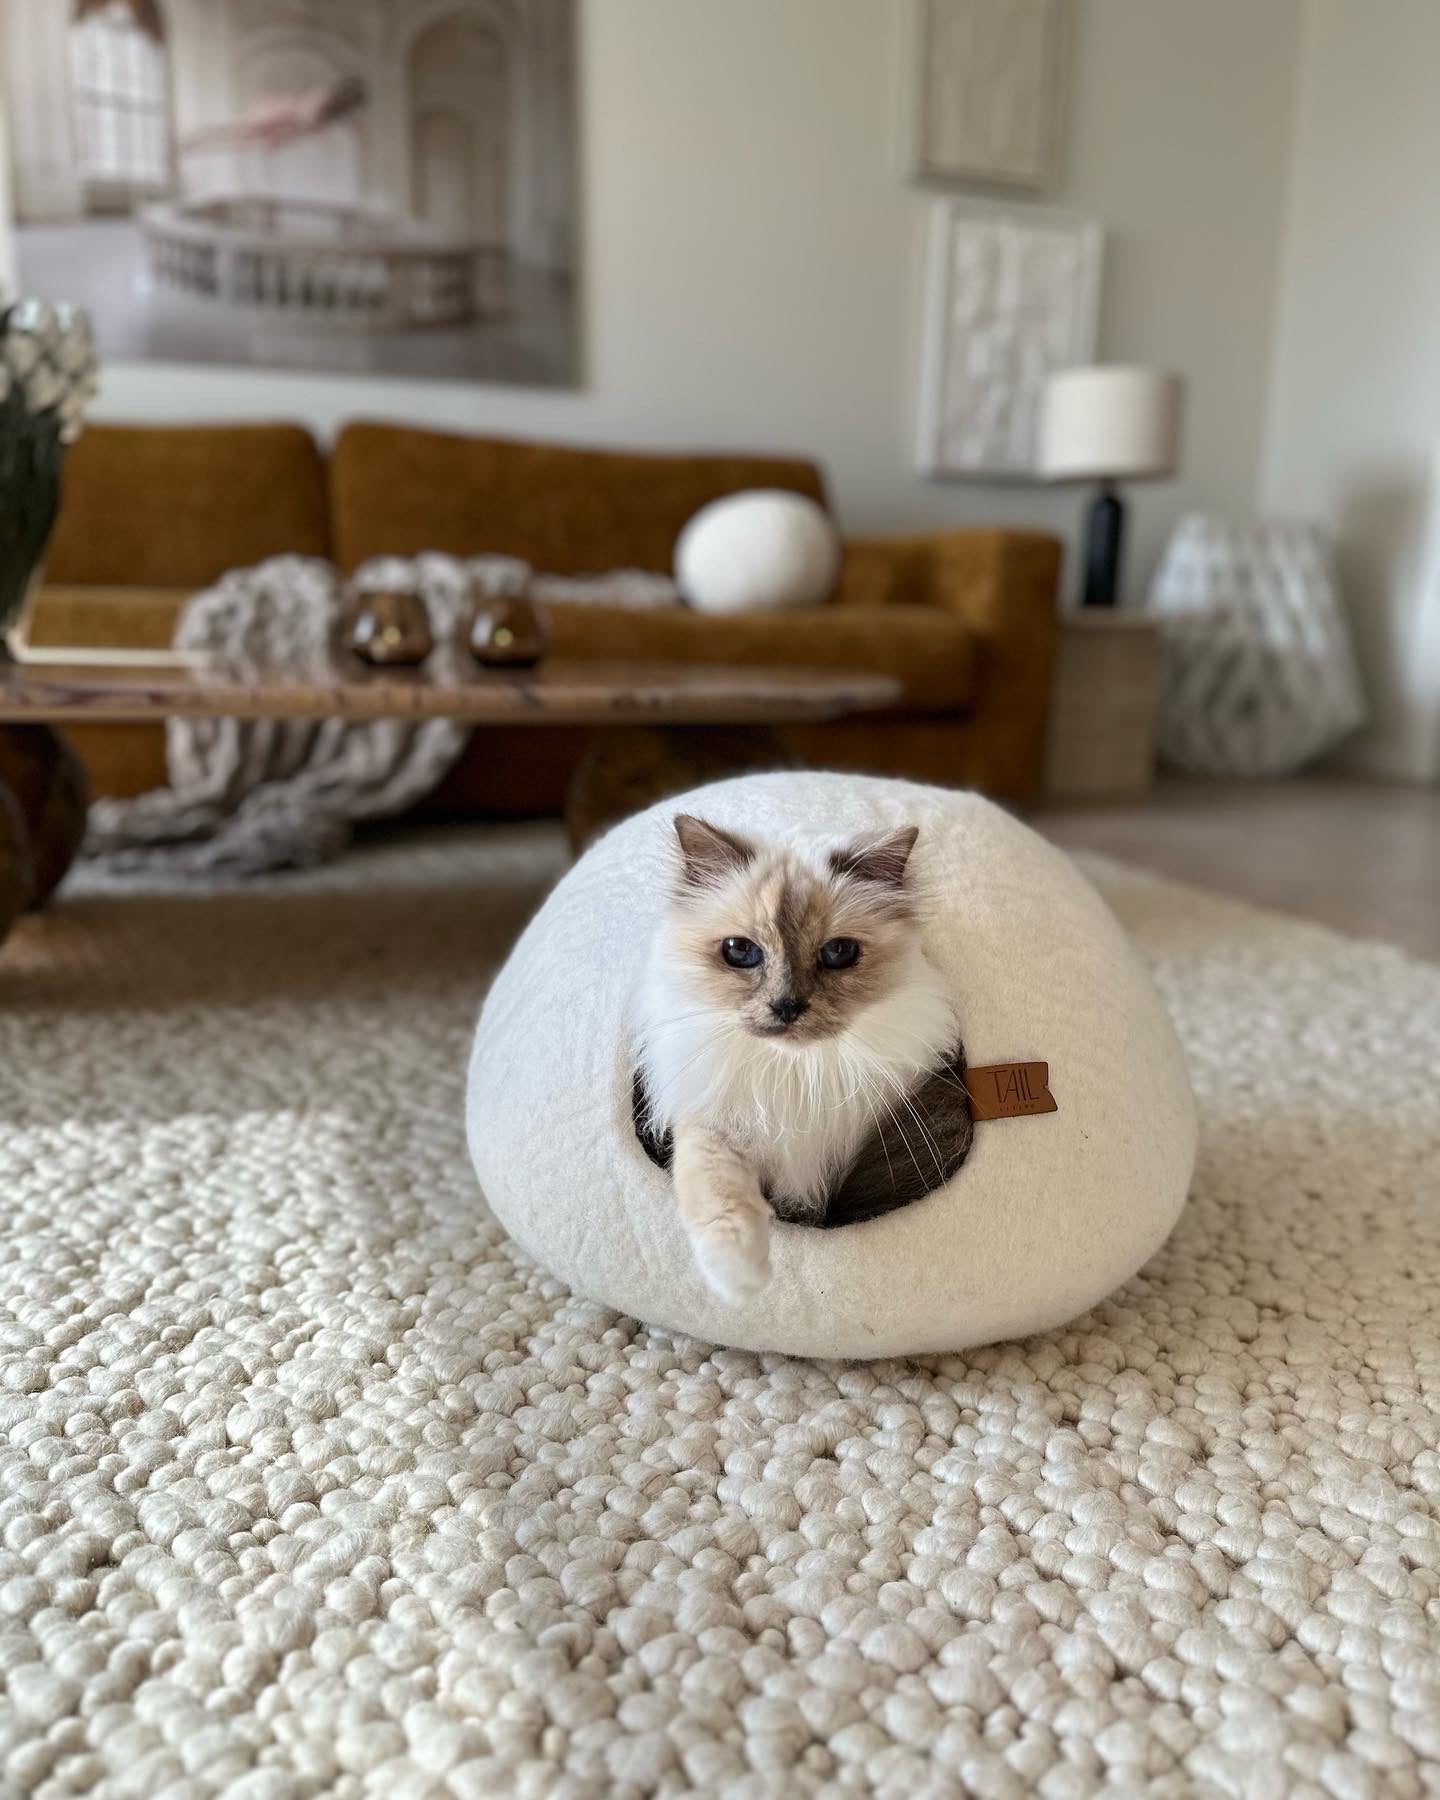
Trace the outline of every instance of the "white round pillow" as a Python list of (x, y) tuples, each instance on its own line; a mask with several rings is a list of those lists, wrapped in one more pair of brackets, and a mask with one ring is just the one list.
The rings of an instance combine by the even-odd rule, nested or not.
[[(470, 1066), (467, 1109), (470, 1150), (486, 1200), (514, 1240), (577, 1292), (657, 1325), (745, 1349), (854, 1359), (953, 1350), (1039, 1331), (1080, 1314), (1129, 1277), (1168, 1235), (1186, 1197), (1196, 1146), (1196, 1114), (1181, 1051), (1154, 987), (1112, 913), (1066, 856), (982, 797), (903, 782), (805, 771), (726, 780), (648, 809), (603, 837), (561, 880), (521, 937), (484, 1003)], [(977, 1120), (970, 1154), (946, 1185), (884, 1217), (828, 1229), (777, 1221), (771, 1236), (772, 1281), (745, 1305), (726, 1306), (697, 1277), (666, 1173), (649, 1160), (633, 1128), (630, 1004), (673, 868), (673, 815), (681, 810), (755, 838), (835, 844), (876, 827), (920, 826), (910, 866), (921, 892), (943, 898), (923, 927), (925, 951), (953, 990), (970, 1065), (1044, 1060), (1058, 1111), (1040, 1116)]]
[(807, 606), (825, 600), (834, 588), (841, 556), (838, 536), (828, 513), (811, 498), (784, 490), (756, 489), (721, 498), (700, 509), (683, 527), (675, 551), (675, 579), (684, 598), (696, 610), (724, 614)]

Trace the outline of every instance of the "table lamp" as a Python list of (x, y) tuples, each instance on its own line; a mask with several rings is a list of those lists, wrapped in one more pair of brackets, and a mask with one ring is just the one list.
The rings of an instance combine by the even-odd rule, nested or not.
[(1175, 472), (1179, 448), (1182, 384), (1177, 376), (1139, 367), (1095, 366), (1070, 368), (1050, 376), (1045, 387), (1041, 412), (1039, 465), (1043, 478), (1054, 481), (1097, 481), (1101, 486), (1087, 517), (1083, 604), (1090, 607), (1116, 605), (1124, 532), (1124, 504), (1115, 486), (1118, 481), (1169, 476)]

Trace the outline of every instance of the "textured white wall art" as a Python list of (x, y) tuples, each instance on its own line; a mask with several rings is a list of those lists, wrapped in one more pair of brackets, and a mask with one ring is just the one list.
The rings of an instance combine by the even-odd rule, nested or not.
[(918, 0), (918, 64), (914, 169), (919, 180), (980, 181), (1036, 189), (1044, 186), (1052, 171), (1057, 133), (1060, 10), (1056, 0)]
[(1308, 524), (1271, 522), (1240, 528), (1213, 517), (1192, 514), (1176, 528), (1151, 588), (1150, 608), (1160, 615), (1167, 655), (1160, 728), (1161, 757), (1174, 768), (1212, 776), (1278, 776), (1291, 774), (1332, 747), (1366, 720), (1366, 706), (1326, 538)]
[(1094, 220), (1040, 209), (1011, 210), (975, 201), (937, 200), (932, 219), (920, 391), (917, 457), (921, 471), (934, 475), (1027, 479), (1036, 475), (1038, 409), (1045, 381), (1053, 371), (1095, 360), (1103, 233)]

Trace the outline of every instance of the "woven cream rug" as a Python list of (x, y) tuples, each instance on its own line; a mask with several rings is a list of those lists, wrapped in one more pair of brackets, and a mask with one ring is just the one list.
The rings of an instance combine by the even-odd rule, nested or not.
[(473, 1188), (460, 1122), (467, 1039), (489, 972), (561, 859), (552, 833), (528, 830), (392, 844), (315, 875), (227, 893), (84, 892), (10, 941), (0, 966), (0, 1791), (6, 1795), (289, 1796), (994, 1795), (1413, 1795), (1440, 1788), (1440, 968), (1110, 867), (1098, 879), (1154, 966), (1191, 1056), (1205, 1124), (1195, 1196), (1171, 1243), (1127, 1289), (1065, 1331), (959, 1358), (845, 1367), (712, 1351), (572, 1299), (500, 1240)]

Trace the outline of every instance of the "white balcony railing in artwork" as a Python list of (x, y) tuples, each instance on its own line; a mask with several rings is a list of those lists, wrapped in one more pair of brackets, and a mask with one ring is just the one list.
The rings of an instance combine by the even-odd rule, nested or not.
[(153, 281), (201, 301), (278, 314), (310, 323), (375, 330), (457, 326), (508, 310), (509, 256), (503, 246), (447, 238), (419, 220), (372, 213), (353, 207), (259, 196), (240, 196), (147, 208), (141, 218)]

